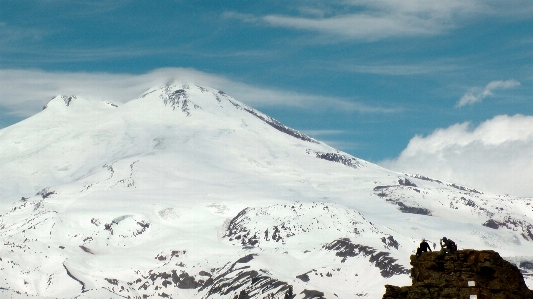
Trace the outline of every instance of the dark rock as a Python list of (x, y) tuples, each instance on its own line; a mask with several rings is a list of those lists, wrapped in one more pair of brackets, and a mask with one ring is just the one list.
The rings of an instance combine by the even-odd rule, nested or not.
[(159, 255), (159, 254), (154, 258), (160, 261), (164, 261), (167, 260), (167, 257), (162, 255)]
[(533, 292), (527, 288), (522, 275), (516, 266), (502, 259), (497, 252), (489, 250), (478, 251), (474, 250), (460, 250), (455, 253), (447, 254), (444, 259), (437, 259), (437, 252), (425, 253), (417, 259), (413, 254), (411, 258), (411, 268), (412, 286), (401, 287), (386, 285), (386, 291), (382, 298), (387, 299), (427, 299), (450, 298), (503, 299), (533, 299)]
[[(240, 296), (245, 294), (251, 298), (283, 298), (290, 289), (292, 293), (292, 286), (285, 282), (279, 281), (269, 276), (261, 274), (254, 270), (249, 269), (250, 267), (236, 261), (232, 264), (220, 269), (217, 269), (207, 281), (203, 284), (199, 290), (200, 292), (205, 290), (206, 294), (202, 298), (206, 299), (212, 296), (219, 298), (242, 298)], [(260, 294), (261, 297), (251, 296), (251, 294)], [(228, 294), (240, 294), (229, 297)]]
[(73, 99), (76, 99), (76, 96), (72, 95), (73, 96), (61, 96), (64, 101), (66, 106), (68, 107)]
[(94, 254), (90, 249), (82, 245), (78, 246), (85, 252), (92, 254)]
[(511, 230), (516, 231), (521, 231), (521, 235), (525, 240), (529, 241), (533, 241), (533, 224), (521, 219), (516, 219), (510, 216), (504, 216), (503, 221), (499, 221), (492, 219), (487, 220), (483, 225), (490, 228), (497, 229), (502, 228)]
[(118, 280), (116, 279), (105, 278), (106, 281), (111, 284), (114, 285), (118, 286)]
[(483, 193), (475, 189), (467, 188), (463, 186), (455, 185), (457, 184), (451, 183), (453, 184), (448, 184), (448, 186), (458, 189), (458, 190), (470, 192), (479, 194), (483, 194)]
[(287, 299), (294, 298), (293, 289), (292, 285), (289, 285), (288, 289), (285, 294), (284, 297), (284, 299)]
[(372, 190), (376, 191), (383, 190), (381, 189), (386, 189), (391, 187), (395, 187), (393, 186), (377, 186)]
[(91, 221), (92, 224), (96, 226), (99, 226), (100, 225), (100, 221), (98, 219), (92, 218)]
[(533, 270), (533, 262), (526, 261), (519, 263), (520, 268), (528, 269), (529, 270)]
[(379, 269), (382, 276), (386, 278), (396, 275), (407, 274), (408, 270), (401, 265), (397, 263), (397, 260), (389, 256), (390, 254), (386, 252), (379, 251), (374, 248), (367, 246), (358, 244), (354, 244), (347, 238), (342, 238), (334, 241), (323, 246), (325, 250), (336, 252), (335, 255), (342, 258), (341, 263), (343, 263), (349, 258), (361, 255), (369, 258), (369, 262)]
[(303, 281), (304, 282), (308, 282), (310, 279), (308, 275), (307, 274), (308, 273), (302, 274), (295, 277)]
[(236, 261), (238, 263), (247, 263), (252, 260), (253, 260), (253, 259), (256, 254), (251, 254), (247, 255), (243, 257)]
[(63, 266), (66, 271), (67, 275), (71, 278), (79, 283), (82, 287), (82, 292), (85, 292), (85, 283), (81, 280), (76, 277), (72, 274), (64, 263), (63, 262)]
[(241, 292), (239, 294), (236, 298), (237, 299), (248, 299), (250, 298), (246, 292), (245, 290), (241, 290)]
[(408, 206), (403, 203), (398, 201), (398, 202), (395, 203), (399, 206), (399, 210), (404, 213), (418, 214), (423, 215), (432, 216), (431, 211), (425, 208), (421, 208)]
[(394, 238), (394, 237), (389, 235), (387, 238), (383, 237), (381, 239), (383, 243), (384, 243), (386, 248), (389, 249), (392, 247), (396, 249), (398, 249), (400, 245), (399, 244)]
[(198, 282), (197, 282), (193, 276), (189, 276), (188, 273), (184, 272), (183, 273), (179, 275), (180, 280), (177, 286), (178, 288), (183, 289), (195, 289), (200, 287), (202, 285)]
[(324, 293), (319, 291), (313, 290), (305, 290), (301, 293), (303, 293), (305, 297), (302, 299), (310, 299), (314, 298), (321, 299), (326, 299), (322, 296), (324, 296)]
[(443, 184), (442, 181), (433, 179), (428, 177), (417, 174), (404, 174), (414, 178), (427, 181), (434, 182), (441, 184)]
[(356, 159), (356, 158), (338, 153), (332, 153), (316, 152), (309, 150), (307, 150), (308, 155), (312, 152), (314, 152), (317, 158), (333, 162), (339, 163), (352, 168), (360, 168), (362, 164), (361, 164), (360, 160)]
[(211, 274), (205, 271), (200, 271), (199, 274), (200, 276), (204, 276), (211, 277)]
[[(268, 116), (259, 113), (255, 110), (251, 108), (247, 107), (242, 107), (245, 111), (253, 115), (272, 127), (277, 130), (281, 132), (302, 140), (305, 141), (318, 144), (319, 142), (298, 131), (288, 127), (284, 125), (278, 121)], [(231, 103), (235, 105), (234, 101), (230, 101)]]
[(173, 250), (171, 253), (171, 257), (180, 257), (180, 253), (182, 255), (186, 254), (186, 251)]
[(399, 184), (405, 186), (417, 187), (417, 185), (408, 179), (406, 178), (400, 178), (398, 181)]
[(487, 220), (484, 224), (483, 222), (483, 226), (484, 226), (494, 229), (498, 229), (500, 225), (495, 220), (491, 219)]
[(37, 193), (36, 194), (36, 195), (40, 195), (43, 199), (49, 198), (52, 194), (53, 195), (57, 193), (54, 191), (50, 191), (49, 188), (45, 188), (43, 189)]

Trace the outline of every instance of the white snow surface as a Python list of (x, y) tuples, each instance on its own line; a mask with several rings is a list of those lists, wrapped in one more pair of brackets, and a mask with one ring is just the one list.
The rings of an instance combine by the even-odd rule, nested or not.
[(72, 96), (57, 96), (50, 101), (42, 112), (0, 131), (0, 234), (3, 244), (0, 250), (0, 297), (8, 298), (233, 298), (244, 291), (252, 298), (284, 298), (291, 288), (294, 298), (382, 298), (385, 284), (409, 285), (409, 258), (423, 237), (434, 243), (444, 236), (454, 240), (461, 249), (491, 249), (523, 269), (529, 287), (533, 287), (532, 270), (526, 266), (533, 264), (533, 200), (492, 194), (427, 177), (394, 172), (351, 156), (289, 128), (218, 90), (189, 84), (171, 84), (150, 89), (138, 98), (120, 106), (105, 102), (95, 102)]

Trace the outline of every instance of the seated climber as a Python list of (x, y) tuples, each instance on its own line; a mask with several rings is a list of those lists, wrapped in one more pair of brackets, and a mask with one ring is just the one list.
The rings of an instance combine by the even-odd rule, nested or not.
[(425, 238), (423, 238), (421, 244), (420, 242), (420, 246), (417, 248), (416, 257), (418, 259), (420, 257), (423, 252), (428, 252), (428, 248), (430, 252), (431, 251), (432, 251), (430, 247)]
[(438, 255), (439, 258), (444, 258), (445, 254), (449, 252), (450, 253), (457, 251), (457, 246), (454, 241), (451, 240), (446, 238), (447, 237), (443, 237), (440, 241), (441, 249)]

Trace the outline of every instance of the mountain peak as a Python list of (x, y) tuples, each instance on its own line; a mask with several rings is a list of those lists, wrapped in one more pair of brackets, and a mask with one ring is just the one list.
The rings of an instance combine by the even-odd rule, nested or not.
[(43, 106), (43, 110), (49, 107), (59, 105), (63, 105), (67, 107), (70, 106), (71, 102), (78, 98), (74, 95), (69, 96), (63, 95), (59, 95), (55, 96)]
[(241, 102), (222, 91), (207, 87), (183, 83), (181, 84), (168, 84), (151, 88), (140, 96), (138, 99), (150, 98), (162, 101), (164, 105), (171, 108), (175, 111), (180, 111), (187, 116), (191, 116), (195, 110), (201, 110), (213, 114), (229, 114), (234, 118), (242, 117), (243, 114), (251, 115), (279, 131), (304, 141), (318, 144), (318, 141), (304, 134), (285, 125), (273, 118)]
[(56, 95), (43, 106), (43, 110), (49, 108), (56, 109), (74, 106), (91, 106), (99, 105), (103, 103), (105, 106), (118, 107), (118, 105), (112, 103), (107, 101), (99, 102), (87, 100), (83, 98), (73, 95), (68, 96), (66, 95)]

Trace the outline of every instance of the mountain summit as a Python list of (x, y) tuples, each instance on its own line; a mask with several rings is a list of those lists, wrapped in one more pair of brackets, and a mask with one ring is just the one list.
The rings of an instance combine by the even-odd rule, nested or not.
[(431, 178), (394, 172), (344, 153), (287, 126), (218, 90), (190, 84), (173, 84), (152, 88), (136, 99), (122, 105), (87, 100), (76, 96), (56, 96), (39, 113), (0, 132), (0, 236), (4, 245), (0, 253), (0, 293), (3, 297), (106, 298), (381, 298), (387, 284), (400, 285), (409, 283), (409, 258), (423, 236), (436, 243), (443, 234), (457, 242), (461, 248), (494, 249), (528, 274), (532, 263), (533, 221), (532, 200), (484, 193), (478, 190)]

